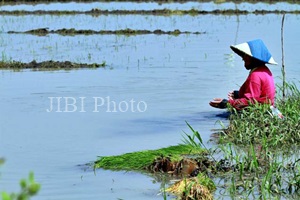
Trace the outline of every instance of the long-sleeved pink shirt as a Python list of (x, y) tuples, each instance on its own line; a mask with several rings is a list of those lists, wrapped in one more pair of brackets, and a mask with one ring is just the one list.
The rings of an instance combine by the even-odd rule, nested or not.
[(256, 103), (254, 102), (263, 103), (267, 103), (273, 105), (274, 105), (275, 97), (275, 86), (273, 77), (271, 71), (264, 65), (263, 65), (252, 70), (244, 83), (241, 87), (239, 91), (239, 98), (233, 100), (229, 100), (230, 105), (231, 105), (238, 110), (239, 110), (249, 105), (249, 103)]

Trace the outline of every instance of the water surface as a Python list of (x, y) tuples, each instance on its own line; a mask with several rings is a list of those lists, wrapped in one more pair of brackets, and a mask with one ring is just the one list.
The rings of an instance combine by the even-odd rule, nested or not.
[[(35, 72), (28, 70), (17, 72), (4, 70), (0, 71), (0, 105), (1, 109), (0, 122), (0, 156), (6, 158), (5, 166), (1, 166), (0, 190), (19, 191), (18, 184), (20, 178), (27, 176), (30, 170), (34, 171), (37, 181), (42, 184), (42, 189), (36, 199), (163, 199), (159, 192), (161, 182), (153, 177), (134, 172), (115, 172), (99, 169), (95, 173), (83, 164), (96, 160), (98, 156), (116, 155), (128, 152), (159, 148), (177, 144), (181, 142), (183, 131), (190, 133), (185, 121), (189, 122), (194, 128), (200, 132), (205, 142), (209, 141), (212, 130), (221, 126), (216, 122), (221, 119), (226, 125), (227, 121), (223, 116), (224, 111), (209, 107), (208, 102), (214, 97), (226, 97), (228, 91), (239, 88), (249, 73), (244, 69), (242, 60), (230, 50), (229, 45), (257, 38), (263, 39), (279, 66), (270, 66), (277, 84), (281, 84), (281, 45), (280, 41), (281, 15), (262, 15), (223, 16), (219, 15), (191, 16), (141, 16), (137, 15), (92, 17), (84, 15), (64, 16), (2, 16), (0, 40), (0, 50), (3, 60), (16, 60), (24, 62), (50, 60), (56, 60), (89, 63), (106, 61), (107, 65), (105, 69), (43, 72)], [(141, 35), (137, 36), (109, 35), (88, 35), (64, 36), (53, 34), (42, 36), (23, 34), (7, 34), (8, 30), (21, 31), (49, 26), (49, 29), (68, 28), (101, 30), (102, 29), (157, 29), (170, 30), (179, 29), (183, 31), (206, 31), (204, 35)], [(295, 52), (300, 52), (299, 36), (300, 30), (296, 24), (300, 23), (299, 15), (287, 15), (284, 28), (285, 62), (288, 80), (298, 81), (300, 58)], [(48, 112), (51, 97), (74, 98), (78, 109), (73, 112)], [(129, 108), (125, 113), (118, 108), (124, 109), (122, 102), (128, 102), (135, 101), (135, 113)], [(147, 109), (137, 113), (137, 102), (146, 102)], [(104, 105), (98, 107), (95, 113), (95, 98), (103, 99)], [(65, 103), (61, 101), (61, 111), (65, 111)], [(114, 101), (117, 106), (116, 112), (112, 112)], [(50, 4), (44, 9), (52, 9)], [(84, 97), (84, 104), (79, 100)], [(69, 111), (75, 107), (69, 106)], [(214, 144), (208, 143), (209, 147)]]

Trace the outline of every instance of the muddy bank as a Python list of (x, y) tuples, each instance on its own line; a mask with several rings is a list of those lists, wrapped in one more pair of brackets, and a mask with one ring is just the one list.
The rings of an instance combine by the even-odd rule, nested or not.
[(191, 157), (187, 156), (179, 160), (172, 160), (172, 158), (168, 156), (161, 156), (156, 158), (151, 165), (144, 168), (149, 171), (154, 173), (161, 172), (167, 173), (170, 175), (178, 177), (196, 177), (200, 173), (210, 174), (210, 173), (214, 174), (219, 173), (235, 170), (236, 166), (228, 162), (228, 160), (222, 159), (218, 161), (217, 160), (213, 160), (204, 155), (193, 157), (191, 154)]
[(34, 59), (32, 62), (26, 63), (16, 61), (6, 62), (1, 61), (0, 64), (0, 69), (4, 69), (19, 70), (24, 69), (43, 70), (50, 70), (69, 69), (90, 68), (94, 68), (105, 67), (105, 62), (101, 63), (85, 64), (87, 63), (76, 63), (68, 61), (56, 61), (48, 60), (50, 61), (36, 62)]
[(36, 29), (30, 30), (23, 32), (12, 31), (8, 31), (9, 34), (23, 34), (21, 33), (28, 34), (32, 34), (42, 36), (49, 34), (71, 35), (87, 35), (96, 34), (105, 35), (109, 34), (124, 35), (132, 35), (153, 34), (159, 34), (157, 35), (165, 34), (170, 35), (189, 34), (202, 34), (206, 32), (199, 32), (181, 31), (177, 29), (176, 29), (172, 31), (165, 31), (158, 29), (153, 31), (147, 30), (139, 30), (127, 29), (111, 31), (112, 30), (103, 30), (99, 31), (91, 30), (85, 30), (67, 29), (49, 30), (46, 28), (39, 28), (41, 29)]
[(48, 10), (50, 11), (43, 10), (29, 11), (21, 10), (9, 11), (1, 10), (0, 15), (43, 15), (47, 14), (48, 15), (68, 15), (85, 14), (94, 16), (105, 15), (130, 15), (134, 14), (139, 15), (205, 15), (209, 14), (220, 15), (240, 15), (255, 14), (259, 15), (266, 14), (280, 14), (284, 13), (293, 14), (300, 14), (300, 10), (289, 11), (283, 10), (256, 10), (252, 11), (235, 9), (230, 9), (218, 10), (220, 9), (210, 11), (193, 9), (187, 10), (177, 10), (165, 9), (143, 10), (107, 10), (93, 9), (88, 11), (68, 11)]

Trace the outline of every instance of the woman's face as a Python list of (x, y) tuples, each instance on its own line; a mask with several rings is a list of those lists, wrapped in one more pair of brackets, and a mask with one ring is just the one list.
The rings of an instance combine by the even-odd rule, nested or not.
[(244, 65), (247, 70), (251, 69), (251, 61), (252, 59), (249, 55), (245, 54), (243, 56)]

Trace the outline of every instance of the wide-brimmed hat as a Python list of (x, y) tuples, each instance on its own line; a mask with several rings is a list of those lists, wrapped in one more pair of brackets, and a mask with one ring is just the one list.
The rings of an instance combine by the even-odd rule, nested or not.
[(231, 45), (230, 48), (236, 53), (240, 56), (243, 57), (244, 54), (246, 54), (261, 61), (265, 63), (276, 65), (278, 65), (277, 64), (270, 53), (265, 45), (261, 39), (258, 39), (250, 41), (243, 43), (236, 45)]

